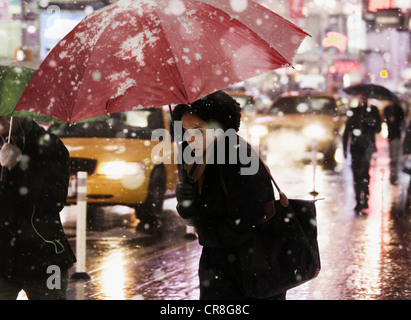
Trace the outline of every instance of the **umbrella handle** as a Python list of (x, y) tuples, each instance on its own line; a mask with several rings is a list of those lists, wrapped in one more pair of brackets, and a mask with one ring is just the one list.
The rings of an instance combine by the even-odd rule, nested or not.
[(11, 136), (13, 121), (13, 117), (10, 117), (9, 133), (8, 136), (8, 142), (9, 144), (11, 140)]
[[(178, 174), (180, 183), (181, 182), (186, 182), (188, 179), (187, 172), (184, 166), (182, 154), (185, 146), (184, 142), (178, 145), (178, 141), (176, 142), (178, 146), (177, 151), (178, 152), (180, 153), (178, 157), (177, 166)], [(169, 105), (169, 109), (171, 120), (171, 128), (174, 135), (174, 121), (173, 112), (171, 106), (172, 105)]]

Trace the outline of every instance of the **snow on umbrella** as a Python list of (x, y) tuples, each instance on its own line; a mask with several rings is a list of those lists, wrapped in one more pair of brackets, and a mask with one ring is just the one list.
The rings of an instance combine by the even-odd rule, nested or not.
[(69, 123), (102, 115), (151, 106), (193, 102), (203, 96), (243, 80), (283, 66), (290, 65), (293, 57), (300, 44), (307, 34), (289, 21), (251, 0), (238, 2), (226, 0), (121, 0), (86, 17), (63, 39), (56, 46), (42, 63), (15, 109), (48, 115)]

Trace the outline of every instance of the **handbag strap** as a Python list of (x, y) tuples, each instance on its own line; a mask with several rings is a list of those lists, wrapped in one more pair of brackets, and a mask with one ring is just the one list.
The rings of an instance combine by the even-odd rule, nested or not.
[[(280, 204), (281, 202), (282, 206), (287, 207), (289, 203), (288, 197), (283, 193), (273, 177), (268, 167), (260, 157), (260, 162), (265, 168), (271, 179), (279, 194), (280, 200)], [(222, 167), (220, 164), (219, 170), (219, 174), (222, 187), (225, 194), (226, 196), (228, 193), (227, 188), (225, 182), (222, 171)]]
[(261, 158), (260, 157), (260, 162), (262, 163), (270, 177), (279, 194), (280, 199), (280, 203), (285, 207), (287, 207), (289, 203), (288, 197), (285, 194), (280, 188), (273, 177), (269, 168)]

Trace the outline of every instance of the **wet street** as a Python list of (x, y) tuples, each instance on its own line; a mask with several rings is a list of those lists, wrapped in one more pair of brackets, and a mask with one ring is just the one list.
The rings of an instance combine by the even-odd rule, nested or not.
[[(378, 154), (371, 167), (370, 208), (361, 216), (352, 211), (355, 205), (351, 169), (347, 165), (338, 173), (318, 169), (314, 171), (311, 165), (297, 167), (273, 164), (268, 157), (268, 163), (277, 182), (289, 197), (312, 199), (311, 191), (318, 192), (317, 212), (318, 218), (318, 236), (322, 265), (322, 270), (316, 279), (288, 292), (287, 300), (357, 300), (411, 299), (411, 216), (406, 216), (401, 209), (406, 201), (404, 195), (410, 176), (401, 173), (399, 186), (390, 186), (388, 148), (386, 140), (380, 138), (378, 142)], [(201, 249), (196, 240), (184, 238), (185, 227), (175, 211), (175, 199), (168, 199), (164, 205), (162, 234), (152, 237), (135, 232), (136, 221), (131, 210), (115, 215), (109, 212), (102, 214), (102, 223), (109, 225), (100, 230), (87, 231), (87, 270), (90, 280), (70, 280), (68, 294), (69, 300), (106, 300), (110, 299), (145, 300), (198, 300), (197, 268)], [(75, 229), (68, 222), (64, 225), (70, 237), (71, 245), (75, 248)]]

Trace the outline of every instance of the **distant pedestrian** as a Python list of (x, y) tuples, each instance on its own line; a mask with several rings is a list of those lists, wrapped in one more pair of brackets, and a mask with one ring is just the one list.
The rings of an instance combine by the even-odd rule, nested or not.
[[(174, 120), (181, 120), (183, 129), (189, 133), (188, 146), (196, 155), (196, 162), (185, 165), (188, 174), (177, 187), (176, 192), (178, 212), (187, 223), (195, 227), (199, 241), (203, 248), (199, 266), (200, 292), (200, 299), (244, 299), (251, 298), (249, 288), (253, 278), (252, 264), (253, 244), (258, 221), (263, 215), (263, 208), (266, 202), (274, 199), (270, 176), (263, 165), (259, 165), (257, 173), (248, 175), (240, 173), (247, 165), (239, 157), (229, 160), (229, 156), (244, 146), (240, 137), (236, 133), (240, 125), (241, 111), (237, 102), (224, 92), (217, 92), (197, 101), (190, 105), (177, 105), (173, 112)], [(219, 128), (225, 131), (234, 130), (235, 141), (226, 143), (223, 152), (226, 158), (223, 163), (217, 161), (219, 151), (216, 145), (221, 137), (211, 141), (206, 140), (207, 129)], [(247, 153), (259, 163), (258, 154), (246, 143)], [(214, 161), (205, 161), (209, 150), (218, 150), (212, 156)], [(269, 299), (285, 299), (286, 293), (284, 292)]]
[(390, 183), (394, 185), (398, 184), (398, 174), (401, 161), (402, 147), (402, 133), (404, 130), (404, 112), (398, 100), (395, 101), (384, 109), (384, 120), (387, 124), (388, 132), (389, 152), (390, 158)]
[[(68, 270), (75, 261), (75, 257), (66, 238), (60, 219), (59, 212), (63, 209), (67, 195), (69, 176), (69, 153), (63, 144), (55, 135), (48, 133), (31, 119), (13, 118), (12, 126), (9, 117), (0, 117), (0, 168), (1, 172), (0, 195), (0, 300), (9, 300), (16, 299), (21, 289), (25, 291), (29, 299), (38, 300), (56, 300), (65, 299), (68, 279)], [(9, 127), (11, 126), (11, 139), (8, 140)]]
[(369, 105), (366, 96), (360, 95), (359, 99), (358, 107), (351, 108), (347, 114), (348, 116), (343, 137), (343, 145), (344, 157), (347, 157), (348, 144), (350, 144), (350, 151), (352, 159), (352, 168), (354, 184), (354, 188), (356, 201), (355, 211), (359, 212), (363, 209), (368, 208), (369, 192), (369, 183), (370, 179), (369, 172), (372, 155), (377, 151), (375, 140), (375, 135), (381, 131), (381, 117), (377, 107)]
[[(403, 144), (403, 152), (404, 164), (403, 171), (409, 175), (411, 175), (411, 121), (408, 125), (404, 139)], [(407, 194), (405, 206), (406, 212), (411, 212), (411, 182), (410, 180), (407, 190)]]

